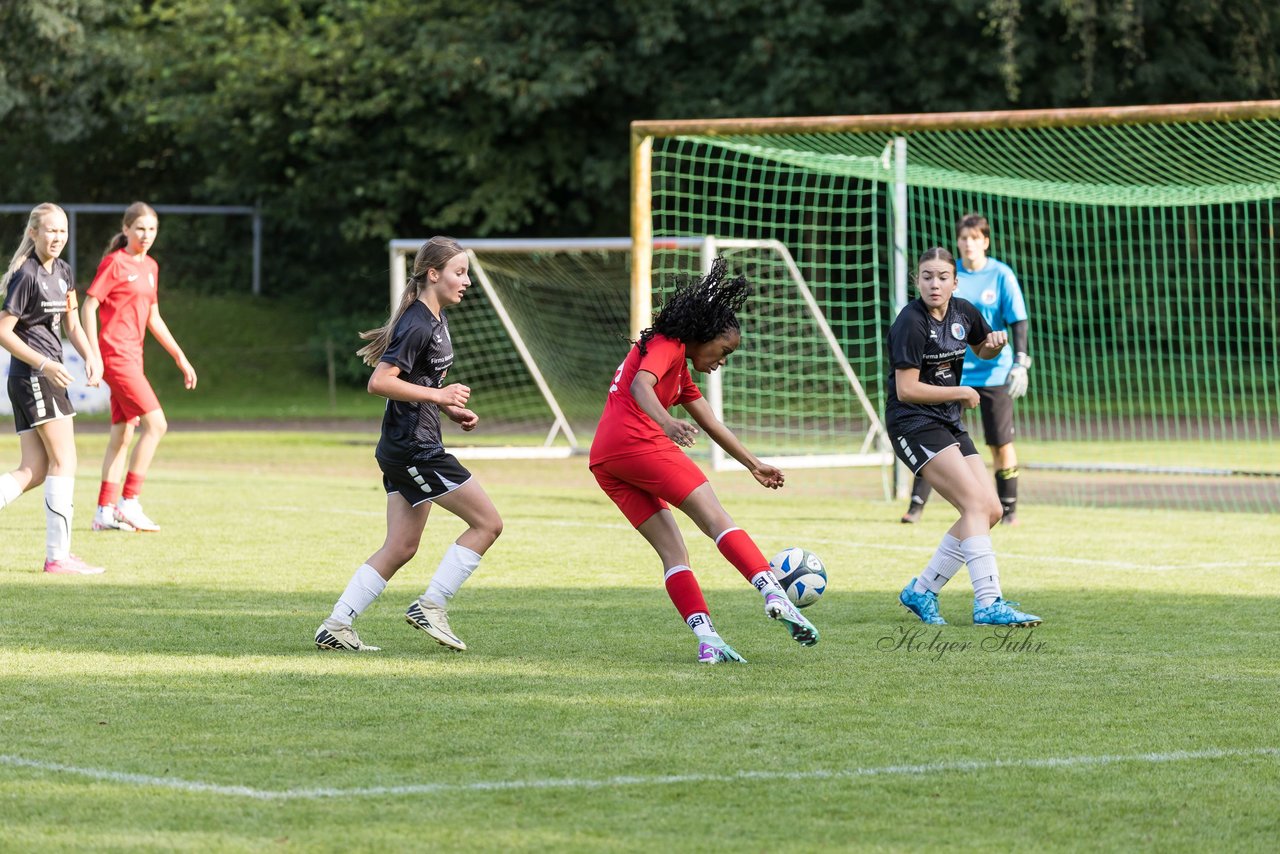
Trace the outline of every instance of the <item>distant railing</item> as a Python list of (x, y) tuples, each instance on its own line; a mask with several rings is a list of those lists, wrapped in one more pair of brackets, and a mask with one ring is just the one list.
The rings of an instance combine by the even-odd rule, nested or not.
[[(250, 216), (252, 220), (253, 247), (252, 252), (252, 295), (261, 295), (262, 218), (260, 206), (184, 205), (157, 205), (150, 206), (159, 214), (193, 215)], [(93, 214), (122, 214), (129, 204), (76, 203), (70, 204), (58, 204), (68, 215), (68, 237), (66, 259), (70, 265), (74, 280), (76, 276), (76, 218), (78, 213)], [(0, 207), (0, 213), (28, 214), (36, 204), (14, 204), (2, 203)]]

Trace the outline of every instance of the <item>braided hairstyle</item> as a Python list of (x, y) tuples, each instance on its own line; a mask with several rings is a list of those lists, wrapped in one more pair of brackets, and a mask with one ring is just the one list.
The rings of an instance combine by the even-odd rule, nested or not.
[(687, 344), (711, 342), (729, 329), (741, 329), (736, 313), (742, 308), (749, 293), (749, 286), (745, 277), (740, 276), (726, 281), (727, 261), (721, 256), (714, 260), (710, 273), (700, 278), (687, 277), (677, 280), (674, 291), (661, 307), (650, 328), (643, 330), (636, 344), (641, 354), (645, 356), (647, 344), (657, 333)]

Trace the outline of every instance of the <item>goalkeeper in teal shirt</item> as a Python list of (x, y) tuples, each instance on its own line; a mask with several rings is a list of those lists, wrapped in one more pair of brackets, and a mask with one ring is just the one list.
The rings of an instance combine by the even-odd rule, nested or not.
[[(1014, 401), (1026, 393), (1031, 359), (1028, 354), (1027, 337), (1028, 316), (1019, 282), (1009, 265), (986, 255), (990, 245), (990, 225), (984, 216), (969, 212), (957, 222), (958, 263), (956, 295), (976, 306), (993, 331), (1007, 331), (1011, 346), (1004, 348), (995, 359), (978, 359), (971, 348), (966, 352), (961, 379), (962, 384), (977, 389), (985, 441), (992, 451), (997, 491), (1003, 510), (1002, 524), (1016, 524), (1018, 467), (1013, 441), (1014, 433), (1013, 415)], [(910, 507), (901, 520), (904, 524), (919, 521), (931, 491), (927, 482), (918, 476), (914, 480)]]

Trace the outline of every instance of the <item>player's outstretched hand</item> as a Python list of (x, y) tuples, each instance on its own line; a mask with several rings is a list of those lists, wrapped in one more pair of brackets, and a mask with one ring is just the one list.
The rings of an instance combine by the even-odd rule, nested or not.
[(683, 447), (692, 447), (699, 431), (696, 426), (691, 423), (672, 418), (664, 427), (664, 433), (677, 445)]
[(760, 463), (751, 473), (756, 480), (762, 485), (768, 488), (777, 489), (784, 485), (785, 476), (781, 470), (774, 466), (764, 463)]
[(963, 395), (960, 401), (965, 408), (974, 408), (980, 405), (980, 397), (976, 389), (966, 386), (958, 386), (957, 390)]
[(455, 383), (440, 389), (441, 398), (436, 402), (441, 406), (452, 406), (460, 408), (464, 408), (469, 399), (470, 391), (469, 387), (461, 384)]
[(475, 429), (479, 420), (478, 415), (469, 409), (453, 407), (444, 410), (449, 418), (459, 425), (463, 431), (469, 432)]

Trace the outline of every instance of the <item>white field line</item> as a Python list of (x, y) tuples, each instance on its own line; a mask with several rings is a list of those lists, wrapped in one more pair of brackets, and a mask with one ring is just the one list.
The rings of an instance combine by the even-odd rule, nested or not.
[(1254, 758), (1280, 758), (1280, 747), (1246, 749), (1215, 749), (1120, 755), (1071, 756), (1039, 759), (969, 760), (912, 765), (897, 765), (844, 769), (800, 771), (743, 771), (727, 774), (631, 775), (595, 779), (561, 778), (345, 788), (305, 788), (269, 790), (205, 783), (180, 779), (73, 766), (0, 754), (0, 765), (52, 773), (76, 775), (106, 782), (269, 801), (303, 800), (401, 795), (423, 795), (496, 791), (565, 789), (588, 790), (624, 787), (782, 780), (799, 781), (822, 780), (858, 780), (867, 778), (979, 772), (1008, 769), (1059, 769), (1084, 768), (1123, 764), (1157, 764), (1203, 760)]

